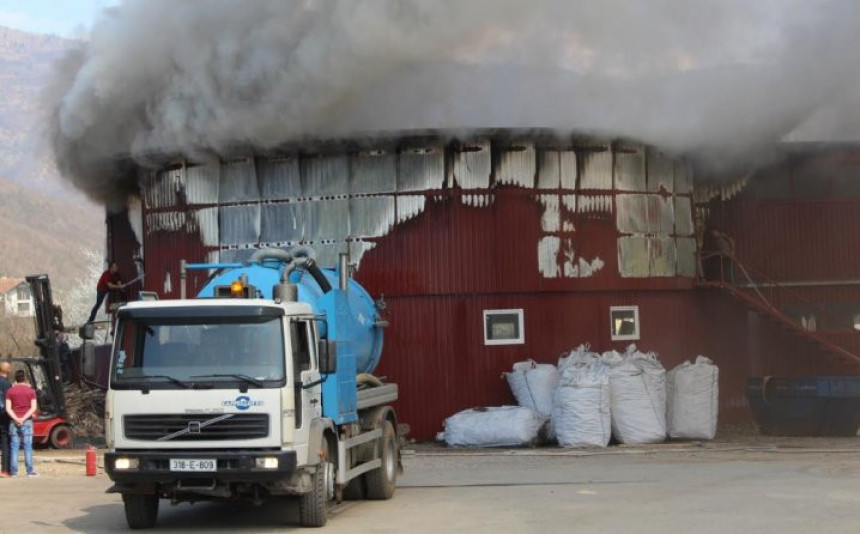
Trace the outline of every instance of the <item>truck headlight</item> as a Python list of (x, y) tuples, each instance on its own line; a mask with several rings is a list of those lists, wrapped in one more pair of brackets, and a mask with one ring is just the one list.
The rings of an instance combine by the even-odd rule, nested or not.
[(255, 464), (256, 468), (261, 469), (277, 469), (279, 465), (278, 457), (259, 457), (255, 459)]
[(137, 470), (139, 466), (139, 459), (135, 458), (126, 458), (120, 457), (114, 459), (114, 470)]

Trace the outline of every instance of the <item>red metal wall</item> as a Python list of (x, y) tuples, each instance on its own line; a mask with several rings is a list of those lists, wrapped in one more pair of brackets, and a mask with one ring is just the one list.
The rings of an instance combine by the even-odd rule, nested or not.
[[(515, 362), (526, 358), (555, 363), (560, 353), (587, 341), (598, 351), (624, 347), (626, 343), (611, 343), (609, 330), (609, 307), (615, 305), (639, 305), (642, 339), (636, 342), (641, 349), (657, 351), (667, 369), (701, 353), (715, 359), (721, 370), (721, 421), (750, 420), (744, 391), (749, 376), (823, 374), (838, 372), (824, 355), (717, 290), (692, 290), (678, 279), (620, 280), (613, 263), (593, 279), (543, 280), (537, 272), (534, 246), (537, 230), (523, 211), (533, 206), (501, 195), (491, 210), (474, 209), (455, 202), (432, 203), (424, 214), (379, 242), (377, 247), (365, 255), (357, 278), (375, 295), (385, 294), (391, 326), (387, 331), (384, 355), (378, 373), (400, 383), (401, 397), (398, 408), (402, 420), (411, 424), (414, 438), (429, 439), (442, 429), (443, 419), (466, 407), (514, 402), (505, 381), (499, 376)], [(483, 346), (483, 309), (524, 308), (525, 345)], [(613, 230), (594, 223), (591, 233), (579, 232), (595, 251), (610, 250), (614, 245)], [(650, 284), (651, 288), (636, 290), (635, 284)]]
[[(554, 363), (561, 352), (587, 341), (599, 351), (624, 347), (609, 341), (609, 306), (634, 304), (640, 307), (641, 349), (657, 351), (667, 369), (700, 353), (713, 358), (721, 368), (721, 419), (725, 422), (750, 418), (743, 390), (749, 376), (841, 373), (828, 357), (718, 290), (693, 289), (692, 280), (684, 278), (621, 278), (618, 274), (615, 224), (611, 217), (579, 217), (573, 237), (578, 254), (591, 258), (599, 256), (606, 265), (591, 278), (543, 278), (538, 269), (537, 242), (545, 233), (540, 229), (541, 206), (519, 188), (500, 188), (491, 206), (478, 208), (462, 204), (457, 189), (433, 192), (422, 215), (397, 227), (363, 257), (357, 277), (375, 297), (384, 296), (391, 325), (386, 334), (386, 345), (378, 373), (400, 383), (401, 399), (398, 403), (401, 420), (412, 425), (412, 438), (429, 439), (442, 429), (442, 421), (457, 411), (474, 405), (496, 405), (513, 402), (501, 373), (522, 358)], [(781, 280), (860, 278), (858, 201), (832, 198), (809, 201), (777, 199), (750, 186), (739, 198), (725, 203), (711, 203), (710, 226), (725, 230), (737, 240), (740, 257)], [(179, 296), (179, 260), (206, 261), (206, 250), (197, 232), (145, 232), (144, 244), (148, 288), (168, 297)], [(482, 310), (502, 308), (524, 308), (525, 345), (483, 346)], [(792, 167), (771, 169), (762, 183), (777, 183)], [(189, 281), (189, 293), (203, 285), (199, 273)], [(860, 345), (850, 331), (842, 333), (846, 343)], [(820, 289), (803, 289), (813, 297), (828, 298)], [(172, 291), (165, 292), (165, 274), (170, 272)]]

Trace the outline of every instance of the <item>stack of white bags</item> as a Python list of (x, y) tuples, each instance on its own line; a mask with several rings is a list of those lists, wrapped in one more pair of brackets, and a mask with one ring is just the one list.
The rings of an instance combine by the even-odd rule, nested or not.
[(718, 409), (718, 369), (710, 359), (700, 355), (693, 363), (686, 361), (667, 373), (655, 353), (642, 353), (632, 344), (623, 354), (615, 351), (597, 354), (586, 343), (560, 358), (557, 366), (528, 360), (514, 364), (512, 371), (504, 375), (519, 406), (473, 409), (460, 412), (445, 421), (444, 441), (451, 447), (534, 446), (543, 436), (563, 447), (606, 447), (613, 435), (619, 443), (630, 444), (660, 443), (668, 437), (679, 439), (713, 439), (716, 432)]
[(719, 369), (706, 357), (700, 356), (693, 362), (685, 362), (667, 373), (654, 352), (644, 353), (631, 344), (624, 353), (613, 351), (597, 354), (585, 344), (562, 356), (557, 366), (528, 360), (515, 363), (511, 372), (504, 374), (519, 405), (465, 410), (445, 420), (444, 438), (447, 445), (461, 447), (509, 447), (534, 445), (545, 437), (563, 447), (606, 447), (613, 435), (618, 442), (628, 444), (660, 443), (668, 437), (678, 439), (714, 439), (717, 428)]

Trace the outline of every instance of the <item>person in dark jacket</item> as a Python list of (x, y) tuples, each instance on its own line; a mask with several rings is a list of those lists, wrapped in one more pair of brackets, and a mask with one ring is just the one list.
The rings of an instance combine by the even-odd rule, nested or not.
[(4, 361), (0, 363), (0, 404), (3, 408), (0, 412), (0, 478), (6, 478), (10, 476), (10, 444), (9, 425), (11, 421), (6, 413), (5, 404), (6, 392), (13, 386), (8, 378), (11, 368), (11, 362)]
[(97, 286), (97, 297), (95, 305), (92, 309), (89, 318), (87, 322), (93, 322), (98, 311), (108, 294), (112, 290), (118, 290), (123, 288), (122, 282), (119, 273), (119, 267), (116, 262), (112, 262), (107, 270), (100, 276)]

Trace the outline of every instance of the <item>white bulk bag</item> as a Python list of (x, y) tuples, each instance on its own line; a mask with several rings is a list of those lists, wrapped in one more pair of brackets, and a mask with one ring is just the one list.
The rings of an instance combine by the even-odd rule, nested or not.
[(666, 397), (665, 370), (654, 353), (644, 354), (634, 350), (620, 357), (616, 353), (604, 355), (601, 359), (613, 365), (609, 368), (610, 402), (613, 434), (621, 443), (632, 444), (658, 443), (664, 441), (666, 436)]
[(587, 364), (595, 358), (599, 358), (599, 354), (594, 353), (590, 351), (590, 344), (586, 343), (581, 345), (559, 358), (558, 365), (558, 370), (560, 374), (567, 366)]
[(548, 417), (552, 414), (553, 395), (558, 382), (558, 370), (553, 364), (538, 364), (531, 360), (514, 363), (512, 372), (504, 373), (513, 394), (519, 405), (536, 411)]
[(684, 362), (667, 373), (667, 427), (671, 438), (712, 440), (716, 433), (718, 413), (718, 389), (719, 369), (710, 359), (704, 356), (697, 356), (695, 363)]
[(564, 366), (556, 393), (552, 420), (558, 442), (563, 447), (607, 447), (611, 436), (610, 399), (609, 379), (606, 366), (594, 355), (588, 363), (587, 357), (581, 356), (580, 364)]
[(528, 408), (515, 406), (494, 407), (470, 409), (459, 412), (445, 420), (444, 438), (448, 446), (457, 447), (511, 447), (532, 445), (536, 442), (539, 431), (546, 421), (546, 417)]

